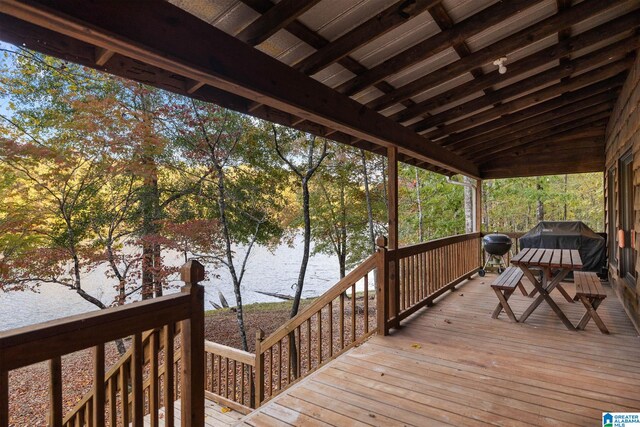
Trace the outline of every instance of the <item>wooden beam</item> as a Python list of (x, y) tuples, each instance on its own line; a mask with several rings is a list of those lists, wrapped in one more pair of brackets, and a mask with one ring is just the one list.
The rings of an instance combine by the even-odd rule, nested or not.
[[(640, 13), (629, 13), (557, 44), (541, 50), (524, 58), (508, 64), (508, 76), (512, 78), (576, 52), (617, 35), (630, 31), (640, 25)], [(406, 122), (422, 114), (437, 108), (441, 108), (453, 102), (457, 101), (486, 88), (504, 81), (504, 76), (496, 70), (483, 76), (431, 97), (420, 102), (411, 107), (389, 116), (394, 120), (401, 122)], [(528, 79), (522, 82), (526, 83)]]
[(543, 153), (561, 153), (570, 150), (580, 150), (596, 148), (604, 149), (605, 139), (605, 129), (601, 128), (599, 136), (588, 138), (582, 138), (576, 137), (575, 139), (560, 143), (554, 139), (550, 139), (537, 142), (534, 144), (523, 147), (520, 149), (516, 149), (503, 152), (499, 155), (493, 156), (490, 161), (510, 159), (517, 160), (524, 156), (530, 157)]
[(479, 50), (468, 56), (402, 86), (390, 93), (382, 96), (368, 103), (367, 106), (376, 110), (383, 110), (412, 96), (457, 77), (476, 67), (543, 39), (560, 30), (574, 25), (624, 1), (625, 0), (586, 0), (569, 10), (564, 11), (543, 20), (511, 35), (493, 44)]
[[(540, 132), (515, 138), (506, 138), (494, 144), (486, 144), (467, 150), (465, 155), (477, 162), (480, 163), (503, 152), (512, 150), (547, 140), (561, 140), (565, 138), (574, 138), (577, 131), (585, 126), (599, 128), (602, 124), (603, 119), (605, 126), (610, 113), (606, 110), (595, 114), (589, 114), (582, 118), (562, 124), (546, 128)], [(585, 136), (594, 136), (590, 133), (585, 130), (580, 131)], [(596, 133), (600, 132), (596, 130)]]
[[(300, 22), (296, 20), (288, 25), (285, 29), (292, 34), (315, 49), (320, 50), (330, 44), (330, 41), (310, 29)], [(367, 68), (349, 56), (345, 56), (336, 62), (353, 73), (357, 75), (367, 72)], [(240, 0), (249, 7), (260, 13), (266, 13), (273, 5), (270, 0)], [(395, 88), (386, 82), (379, 82), (374, 86), (384, 93), (389, 93)], [(414, 104), (410, 101), (403, 105), (407, 106)]]
[(187, 85), (186, 90), (187, 94), (192, 94), (194, 93), (205, 85), (205, 83), (203, 82), (193, 81), (189, 80), (188, 82), (187, 80)]
[(400, 0), (378, 14), (341, 36), (337, 39), (295, 65), (298, 70), (309, 75), (314, 74), (347, 55), (362, 45), (368, 43), (423, 12), (441, 0)]
[(610, 114), (616, 96), (612, 96), (609, 100), (600, 103), (595, 99), (586, 100), (578, 103), (578, 105), (586, 104), (581, 110), (575, 111), (567, 114), (567, 111), (571, 111), (571, 108), (565, 108), (541, 115), (540, 118), (534, 121), (526, 121), (521, 123), (511, 132), (512, 129), (507, 128), (500, 132), (496, 132), (495, 139), (490, 135), (465, 142), (465, 145), (458, 147), (457, 151), (461, 153), (474, 150), (481, 150), (486, 147), (492, 147), (506, 140), (524, 139), (530, 137), (535, 141), (540, 138), (539, 135), (546, 130), (564, 124), (570, 125), (571, 122), (582, 123), (581, 120), (587, 117), (603, 113)]
[[(598, 90), (599, 84), (608, 88), (619, 86), (623, 84), (626, 76), (619, 73), (627, 70), (632, 66), (634, 58), (626, 58), (596, 69), (534, 92), (498, 106), (466, 117), (462, 119), (435, 129), (425, 135), (430, 139), (435, 139), (467, 129), (477, 129), (473, 127), (499, 117), (503, 116), (511, 118), (513, 122), (526, 119), (531, 112), (529, 109), (526, 113), (519, 113), (519, 111), (537, 104), (543, 109), (552, 109), (573, 102), (579, 96), (585, 97), (590, 94), (597, 93), (586, 90), (575, 90), (586, 86), (592, 90)], [(519, 85), (516, 83), (512, 86), (519, 89)], [(493, 98), (491, 95), (485, 95), (486, 98)]]
[[(603, 146), (587, 149), (583, 149), (578, 153), (574, 150), (567, 150), (563, 152), (556, 152), (533, 155), (518, 159), (504, 159), (498, 160), (481, 165), (485, 179), (492, 174), (501, 172), (510, 176), (521, 176), (541, 174), (550, 174), (553, 170), (557, 173), (569, 173), (579, 170), (583, 172), (604, 170), (604, 144)], [(567, 172), (560, 168), (567, 167)], [(583, 170), (582, 167), (585, 167), (590, 170)], [(570, 167), (575, 164), (575, 168)]]
[(96, 48), (95, 61), (96, 65), (100, 66), (104, 66), (113, 56), (115, 52), (105, 49), (101, 48), (97, 47), (99, 48)]
[[(285, 27), (286, 30), (301, 40), (317, 50), (320, 50), (329, 45), (330, 41), (313, 31), (297, 20), (294, 20)], [(357, 75), (367, 72), (367, 68), (349, 56), (345, 56), (336, 61), (342, 66), (353, 73)], [(267, 13), (273, 5), (270, 0), (240, 0), (245, 4), (259, 13)], [(380, 82), (374, 85), (376, 88), (384, 93), (389, 93), (395, 88), (386, 82)], [(405, 100), (402, 104), (407, 108), (413, 106), (413, 101), (409, 100)], [(260, 104), (256, 102), (253, 108), (257, 108)], [(434, 166), (427, 168), (431, 170)]]
[(88, 3), (78, 0), (66, 0), (47, 2), (53, 9), (39, 3), (7, 0), (0, 3), (0, 12), (26, 21), (174, 73), (258, 102), (331, 128), (387, 147), (396, 145), (403, 152), (453, 171), (476, 177), (479, 172), (474, 164), (431, 143), (398, 124), (368, 109), (363, 109), (362, 105), (310, 78), (294, 71), (285, 64), (246, 45), (233, 37), (166, 2), (157, 0), (150, 8), (148, 2), (132, 2), (114, 8), (112, 3)]
[(618, 92), (610, 89), (621, 86), (623, 78), (615, 78), (606, 81), (601, 84), (596, 84), (564, 95), (555, 99), (516, 112), (460, 133), (445, 138), (439, 142), (446, 146), (455, 147), (468, 147), (476, 145), (480, 142), (490, 141), (526, 128), (558, 119), (563, 116), (571, 114), (589, 107), (614, 100)]
[[(438, 3), (428, 9), (430, 14), (442, 32), (452, 29), (455, 23), (442, 3)], [(452, 47), (461, 59), (462, 58), (471, 55), (471, 51), (467, 44), (464, 40), (455, 40), (452, 45)], [(474, 78), (479, 78), (483, 76), (484, 72), (480, 66), (469, 71)], [(491, 93), (492, 89), (489, 87), (484, 89), (485, 93)]]
[(482, 169), (483, 179), (497, 179), (521, 177), (566, 174), (596, 172), (601, 172), (605, 170), (604, 159), (604, 152), (602, 157), (580, 157), (566, 158), (561, 161), (550, 163), (541, 163), (535, 160), (525, 164), (518, 164), (511, 167), (507, 166)]
[(299, 16), (307, 11), (316, 4), (320, 0), (282, 0), (274, 5), (261, 16), (246, 27), (235, 37), (252, 46), (258, 45), (265, 41), (281, 29), (286, 27)]
[[(541, 136), (541, 134), (534, 134), (528, 143), (514, 146), (508, 149), (497, 152), (489, 156), (478, 156), (477, 161), (481, 164), (493, 159), (511, 155), (515, 153), (519, 155), (521, 154), (534, 153), (540, 150), (555, 147), (562, 147), (579, 142), (584, 143), (596, 141), (603, 141), (607, 123), (606, 112), (602, 112), (590, 115), (581, 120), (583, 124), (567, 131), (556, 133), (550, 136)], [(591, 123), (587, 122), (587, 118), (593, 120)], [(532, 139), (535, 135), (536, 139)]]
[[(437, 138), (466, 128), (499, 116), (503, 114), (523, 108), (575, 89), (613, 76), (631, 67), (634, 58), (630, 57), (619, 60), (612, 63), (611, 60), (640, 46), (640, 35), (630, 39), (626, 39), (585, 56), (545, 71), (524, 80), (515, 82), (490, 94), (483, 96), (429, 117), (409, 127), (417, 132), (421, 132), (459, 117), (464, 118), (439, 128), (426, 134), (427, 138)], [(544, 88), (488, 110), (469, 116), (476, 111), (509, 99), (563, 78), (568, 78), (556, 84)], [(602, 63), (608, 64), (572, 78), (570, 76), (576, 72), (591, 68)]]
[(539, 2), (539, 0), (510, 0), (508, 1), (500, 1), (465, 19), (449, 30), (444, 31), (403, 51), (365, 72), (338, 86), (336, 90), (351, 96), (384, 79), (385, 78), (441, 52), (450, 47), (455, 43), (461, 42), (506, 19)]

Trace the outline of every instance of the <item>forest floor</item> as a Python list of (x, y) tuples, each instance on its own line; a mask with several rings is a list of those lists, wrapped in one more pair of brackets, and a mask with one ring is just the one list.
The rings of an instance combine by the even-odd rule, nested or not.
[[(32, 426), (46, 426), (49, 401), (48, 390), (48, 382), (49, 374), (48, 363), (43, 362), (10, 372), (9, 379), (10, 425), (15, 427)], [(65, 414), (69, 412), (75, 405), (92, 387), (93, 363), (92, 350), (88, 349), (67, 355), (62, 358), (63, 370), (63, 401)], [(289, 318), (291, 301), (271, 303), (259, 303), (245, 306), (244, 315), (249, 351), (254, 352), (256, 331), (261, 328), (267, 335), (274, 331)], [(236, 320), (236, 312), (234, 308), (208, 311), (205, 318), (205, 335), (206, 339), (237, 348), (242, 348)], [(114, 343), (109, 343), (106, 347), (106, 367), (114, 364), (119, 357)], [(301, 304), (301, 310), (313, 300), (303, 300)]]

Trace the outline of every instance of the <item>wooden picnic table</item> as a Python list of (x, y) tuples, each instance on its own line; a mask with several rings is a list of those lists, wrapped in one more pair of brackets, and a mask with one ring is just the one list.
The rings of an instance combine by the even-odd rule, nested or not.
[[(519, 267), (540, 294), (524, 312), (519, 321), (524, 322), (537, 307), (545, 300), (568, 329), (575, 330), (574, 326), (550, 296), (551, 291), (557, 288), (568, 302), (574, 301), (560, 284), (570, 271), (581, 270), (583, 266), (578, 250), (525, 248), (512, 258), (511, 263)], [(542, 270), (542, 280), (538, 280), (532, 270)]]

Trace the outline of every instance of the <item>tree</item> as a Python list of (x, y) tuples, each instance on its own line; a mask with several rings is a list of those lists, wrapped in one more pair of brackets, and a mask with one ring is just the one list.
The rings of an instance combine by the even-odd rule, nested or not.
[[(236, 315), (243, 348), (248, 349), (244, 320), (241, 288), (250, 254), (255, 244), (272, 244), (280, 240), (282, 229), (277, 221), (277, 212), (281, 205), (278, 196), (282, 186), (286, 181), (274, 166), (263, 140), (265, 135), (259, 132), (248, 117), (222, 109), (214, 105), (189, 100), (175, 107), (174, 116), (180, 125), (176, 127), (183, 150), (183, 155), (195, 168), (200, 167), (211, 171), (211, 179), (205, 180), (200, 196), (211, 201), (216, 211), (206, 211), (200, 213), (219, 222), (223, 249), (209, 248), (215, 259), (226, 267), (232, 279), (236, 303)], [(245, 244), (245, 254), (237, 258), (233, 245)]]
[(312, 236), (315, 244), (313, 252), (335, 254), (338, 260), (340, 278), (345, 277), (347, 268), (359, 262), (369, 253), (370, 249), (366, 231), (368, 222), (365, 215), (367, 211), (365, 204), (365, 195), (360, 184), (358, 161), (359, 153), (349, 147), (331, 144), (331, 154), (327, 156), (323, 168), (318, 171), (318, 179), (310, 188), (310, 201), (309, 205), (312, 228)]
[[(324, 137), (319, 142), (317, 137), (276, 127), (273, 123), (271, 127), (273, 136), (274, 147), (278, 155), (289, 168), (294, 175), (298, 177), (301, 188), (304, 245), (301, 263), (290, 317), (294, 317), (298, 312), (310, 253), (311, 233), (310, 192), (310, 181), (328, 154), (327, 150), (328, 142)], [(296, 162), (297, 157), (300, 161)]]
[[(6, 252), (13, 256), (28, 249), (47, 249), (47, 268), (29, 272), (22, 265), (13, 277), (42, 277), (46, 281), (58, 280), (68, 258), (73, 265), (73, 287), (81, 290), (80, 271), (107, 262), (110, 267), (110, 277), (117, 279), (118, 305), (139, 288), (135, 283), (143, 276), (144, 297), (162, 294), (163, 281), (175, 268), (165, 268), (161, 261), (160, 242), (168, 242), (160, 233), (165, 211), (177, 200), (196, 191), (204, 178), (188, 172), (175, 172), (181, 161), (173, 156), (171, 133), (166, 132), (167, 106), (174, 99), (156, 90), (100, 73), (96, 71), (15, 47), (6, 52), (0, 75), (0, 90), (7, 103), (7, 112), (0, 115), (3, 134), (2, 158), (4, 167), (14, 172), (13, 190), (24, 189), (11, 202), (23, 212), (21, 233), (11, 233), (12, 249)], [(141, 245), (143, 256), (120, 250), (127, 244)], [(15, 215), (8, 223), (14, 231), (19, 225)], [(7, 266), (16, 259), (5, 256), (4, 262)], [(28, 218), (41, 220), (37, 225), (24, 220)], [(28, 196), (31, 203), (19, 205), (24, 198)], [(94, 298), (93, 303), (98, 306), (106, 304)], [(133, 289), (125, 290), (126, 284), (131, 284)]]

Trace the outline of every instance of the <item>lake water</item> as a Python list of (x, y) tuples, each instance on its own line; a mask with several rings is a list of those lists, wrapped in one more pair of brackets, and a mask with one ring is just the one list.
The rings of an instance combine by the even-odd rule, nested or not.
[[(4, 293), (0, 292), (0, 330), (5, 330), (95, 310), (96, 307), (83, 299), (73, 291), (56, 284), (43, 284), (37, 293), (29, 291)], [(242, 287), (243, 303), (268, 302), (281, 300), (255, 292), (260, 291), (290, 295), (294, 294), (293, 287), (297, 280), (302, 253), (302, 237), (294, 239), (294, 246), (281, 245), (272, 252), (268, 248), (255, 246), (249, 259)], [(310, 257), (303, 293), (305, 298), (318, 296), (336, 283), (339, 278), (338, 257), (319, 254)], [(218, 291), (222, 292), (230, 305), (235, 305), (235, 298), (231, 281), (225, 267), (219, 267), (204, 284), (206, 292), (205, 301), (205, 309), (213, 309), (210, 301), (220, 304)], [(116, 294), (113, 279), (107, 279), (105, 275), (105, 267), (83, 275), (82, 286), (90, 294), (98, 298), (107, 305), (113, 301)], [(182, 265), (183, 258), (177, 254), (168, 254), (165, 258), (165, 264)], [(239, 255), (244, 254), (243, 248), (236, 248)], [(178, 291), (177, 287), (166, 293)]]

